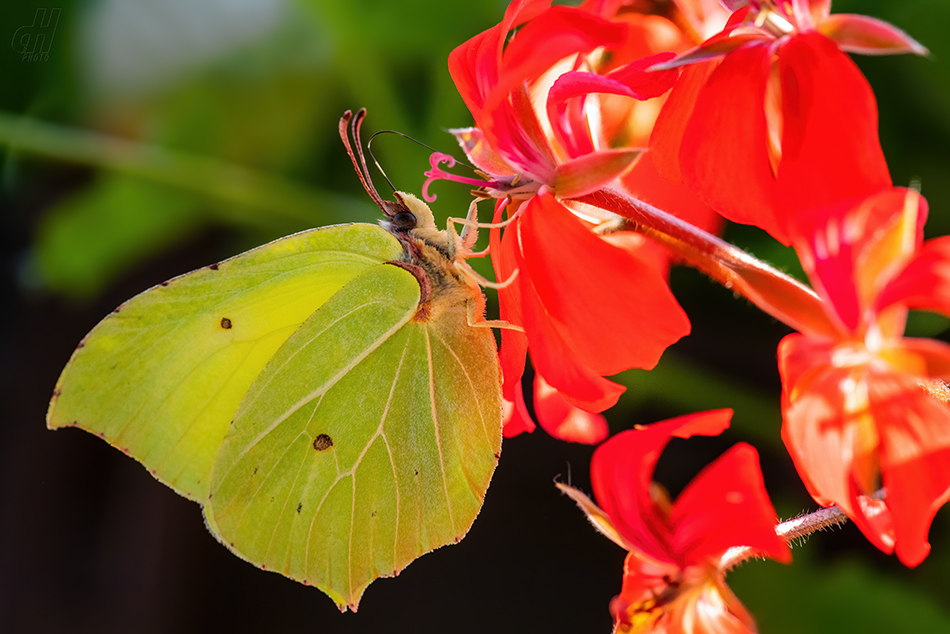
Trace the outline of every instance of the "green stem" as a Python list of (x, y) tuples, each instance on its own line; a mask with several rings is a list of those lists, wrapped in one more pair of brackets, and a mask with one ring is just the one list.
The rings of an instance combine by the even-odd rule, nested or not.
[[(142, 143), (92, 132), (43, 122), (0, 112), (0, 145), (6, 145), (13, 151), (21, 151), (58, 160), (91, 166), (191, 191), (235, 205), (246, 210), (265, 211), (298, 224), (312, 225), (315, 209), (333, 209), (343, 216), (360, 217), (368, 207), (357, 198), (306, 187), (279, 177), (215, 159), (170, 150)], [(244, 214), (252, 221), (255, 214)]]

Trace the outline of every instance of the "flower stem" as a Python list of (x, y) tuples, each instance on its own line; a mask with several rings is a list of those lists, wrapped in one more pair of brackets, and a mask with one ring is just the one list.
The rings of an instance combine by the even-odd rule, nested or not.
[(727, 288), (743, 296), (768, 314), (801, 332), (814, 335), (839, 335), (839, 328), (829, 317), (822, 300), (812, 289), (738, 248), (670, 214), (620, 191), (606, 188), (572, 200), (617, 213), (629, 221), (629, 228), (663, 245), (685, 263), (701, 271)]
[[(835, 526), (842, 525), (848, 521), (848, 516), (837, 506), (831, 506), (781, 522), (775, 527), (775, 532), (791, 546), (795, 541), (808, 536), (813, 533)], [(719, 566), (721, 570), (728, 571), (739, 563), (756, 556), (756, 551), (752, 548), (745, 546), (739, 546), (728, 549), (721, 558)], [(869, 496), (874, 499), (884, 499), (886, 490), (881, 489)]]

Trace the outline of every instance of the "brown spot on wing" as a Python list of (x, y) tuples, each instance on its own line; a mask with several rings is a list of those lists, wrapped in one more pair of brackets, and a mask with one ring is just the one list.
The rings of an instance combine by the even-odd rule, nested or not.
[(324, 451), (328, 449), (333, 446), (333, 440), (328, 434), (322, 433), (315, 437), (313, 444), (313, 448), (317, 451)]
[(227, 317), (223, 317), (220, 322), (220, 325), (222, 329), (228, 330), (232, 328), (233, 324), (231, 320)]

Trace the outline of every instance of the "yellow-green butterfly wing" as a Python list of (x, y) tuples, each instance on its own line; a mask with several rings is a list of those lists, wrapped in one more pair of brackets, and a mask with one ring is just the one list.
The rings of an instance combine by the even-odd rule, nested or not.
[(77, 426), (98, 435), (143, 463), (158, 479), (186, 497), (204, 502), (209, 492), (211, 468), (235, 410), (248, 388), (275, 352), (314, 311), (360, 272), (402, 255), (402, 245), (386, 231), (370, 225), (343, 225), (291, 235), (223, 262), (165, 282), (126, 302), (94, 328), (78, 347), (58, 381), (48, 413), (48, 427)]
[(339, 605), (355, 608), (364, 589), (374, 578), (395, 574), (423, 553), (462, 538), (480, 509), (501, 446), (495, 341), (488, 330), (468, 327), (463, 305), (431, 321), (416, 321), (420, 286), (413, 275), (395, 266), (380, 266), (366, 272), (347, 285), (300, 327), (269, 363), (243, 400), (214, 467), (211, 501), (204, 509), (209, 525), (237, 553), (255, 563), (325, 590)]
[(488, 329), (471, 327), (465, 301), (449, 301), (433, 319), (420, 306), (424, 274), (386, 263), (405, 259), (404, 244), (380, 227), (356, 224), (307, 231), (274, 242), (221, 263), (171, 280), (128, 301), (104, 320), (84, 339), (60, 377), (48, 415), (49, 427), (77, 426), (96, 434), (143, 463), (162, 483), (203, 504), (208, 527), (233, 551), (254, 564), (321, 588), (341, 606), (355, 608), (364, 589), (374, 578), (395, 574), (420, 554), (462, 538), (477, 514), (501, 449), (499, 373), (493, 338)]

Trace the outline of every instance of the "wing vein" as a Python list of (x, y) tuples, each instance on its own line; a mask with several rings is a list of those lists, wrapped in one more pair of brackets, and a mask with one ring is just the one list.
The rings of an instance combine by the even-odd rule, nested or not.
[[(228, 478), (232, 469), (238, 465), (245, 455), (286, 420), (309, 402), (318, 396), (321, 396), (334, 386), (368, 356), (398, 331), (413, 315), (413, 311), (408, 311), (401, 319), (372, 343), (334, 376), (329, 378), (326, 382), (292, 405), (252, 441), (245, 446), (221, 478), (222, 481)], [(377, 302), (366, 302), (338, 319), (334, 323), (360, 309)], [(302, 349), (311, 343), (323, 333), (325, 329), (319, 332), (305, 344), (299, 348)]]
[(475, 385), (475, 383), (467, 368), (453, 348), (440, 336), (438, 332), (432, 332), (435, 336), (449, 352), (455, 360), (465, 377), (468, 383), (477, 406), (479, 417), (488, 446), (493, 446), (493, 438), (487, 426), (482, 405), (481, 394)]
[(440, 467), (443, 483), (443, 489), (446, 497), (447, 509), (453, 530), (457, 532), (452, 506), (452, 502), (448, 490), (448, 485), (441, 439), (439, 419), (436, 406), (435, 391), (434, 366), (433, 362), (431, 341), (429, 335), (429, 330), (424, 328), (429, 375), (429, 388), (430, 408), (434, 429), (436, 444), (438, 451)]
[[(395, 372), (392, 385), (377, 430), (368, 441), (351, 468), (347, 472), (339, 473), (335, 481), (331, 483), (318, 505), (308, 533), (307, 546), (305, 552), (305, 561), (309, 562), (309, 552), (310, 544), (313, 533), (313, 525), (324, 503), (335, 486), (343, 479), (349, 476), (353, 476), (353, 505), (355, 506), (356, 471), (365, 455), (378, 437), (382, 437), (386, 441), (383, 430), (395, 393), (395, 389), (405, 361), (406, 354), (408, 350), (408, 340)], [(352, 576), (352, 543), (353, 517), (352, 512), (349, 532), (348, 563), (348, 572), (351, 579)], [(393, 464), (394, 472), (396, 466)], [(388, 450), (388, 441), (386, 444)]]

